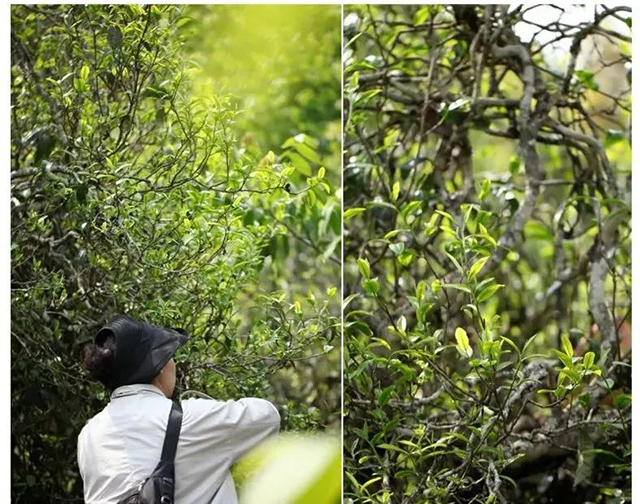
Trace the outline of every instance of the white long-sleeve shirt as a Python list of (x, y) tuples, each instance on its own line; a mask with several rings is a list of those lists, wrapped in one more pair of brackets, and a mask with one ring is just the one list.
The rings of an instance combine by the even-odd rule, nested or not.
[[(147, 384), (121, 386), (112, 393), (110, 403), (84, 426), (78, 438), (78, 463), (84, 486), (85, 504), (113, 504), (148, 477), (159, 462), (172, 402), (155, 386)], [(275, 407), (264, 399), (246, 398), (235, 401), (221, 401), (202, 399), (189, 399), (182, 401), (183, 419), (175, 458), (175, 504), (237, 504), (237, 496), (229, 468), (244, 454), (279, 429), (280, 417)]]

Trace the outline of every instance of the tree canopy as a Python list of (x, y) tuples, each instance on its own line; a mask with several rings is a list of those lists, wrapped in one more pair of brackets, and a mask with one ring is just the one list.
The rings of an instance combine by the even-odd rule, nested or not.
[(345, 9), (344, 34), (345, 149), (344, 154), (345, 228), (345, 502), (485, 502), (627, 502), (630, 494), (630, 310), (630, 206), (631, 20), (629, 7), (479, 6), (352, 6)]

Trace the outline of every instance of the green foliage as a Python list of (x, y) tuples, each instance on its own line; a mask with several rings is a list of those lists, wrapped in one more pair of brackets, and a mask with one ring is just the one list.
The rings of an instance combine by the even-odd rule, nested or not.
[(287, 177), (286, 191), (299, 196), (277, 212), (267, 210), (267, 215), (281, 224), (279, 231), (271, 240), (269, 247), (274, 260), (270, 264), (269, 287), (293, 291), (301, 298), (305, 298), (307, 281), (317, 285), (324, 291), (337, 287), (340, 274), (341, 223), (340, 212), (340, 111), (339, 22), (340, 10), (338, 6), (245, 6), (241, 5), (213, 6), (194, 5), (185, 7), (178, 30), (185, 43), (184, 51), (195, 62), (191, 72), (191, 94), (197, 98), (229, 92), (232, 105), (240, 110), (235, 119), (239, 146), (266, 166), (284, 164)]
[[(294, 504), (336, 504), (341, 502), (341, 441), (339, 436), (329, 435), (302, 436), (296, 435), (282, 436), (276, 440), (258, 447), (237, 465), (233, 473), (234, 480), (240, 486), (239, 501), (248, 504), (258, 504), (266, 502), (290, 502)], [(297, 478), (291, 478), (294, 473)]]
[[(345, 303), (345, 502), (406, 502), (453, 503), (628, 502), (630, 490), (630, 355), (623, 342), (622, 327), (630, 324), (630, 151), (627, 128), (631, 96), (622, 89), (614, 97), (598, 94), (608, 84), (596, 68), (582, 68), (566, 77), (540, 55), (541, 41), (521, 46), (516, 33), (531, 14), (522, 7), (408, 6), (351, 6), (345, 9)], [(622, 50), (609, 41), (607, 49), (618, 58)], [(599, 9), (596, 24), (610, 15)], [(598, 100), (613, 108), (604, 114)], [(620, 132), (611, 132), (613, 122), (622, 126)], [(532, 57), (540, 71), (527, 65)]]
[[(76, 466), (76, 437), (86, 420), (104, 406), (109, 398), (99, 385), (89, 382), (80, 365), (81, 348), (104, 322), (122, 311), (161, 325), (184, 327), (193, 337), (178, 355), (178, 390), (197, 389), (221, 399), (260, 395), (281, 406), (287, 429), (319, 429), (339, 423), (339, 329), (335, 250), (339, 250), (340, 220), (335, 176), (319, 165), (316, 144), (307, 145), (310, 171), (301, 174), (284, 155), (248, 147), (237, 139), (239, 111), (233, 99), (220, 93), (197, 96), (180, 31), (187, 19), (180, 6), (49, 6), (13, 6), (12, 11), (12, 386), (12, 497), (15, 502), (48, 502), (58, 499), (81, 501), (82, 485)], [(311, 272), (299, 267), (311, 263)]]

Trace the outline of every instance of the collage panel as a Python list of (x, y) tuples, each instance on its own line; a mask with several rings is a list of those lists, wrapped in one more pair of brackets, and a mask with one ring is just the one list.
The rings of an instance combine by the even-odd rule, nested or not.
[(631, 10), (629, 6), (461, 5), (345, 5), (343, 15), (344, 355), (344, 503), (618, 503), (631, 501)]
[(175, 502), (179, 504), (290, 503), (338, 504), (341, 490), (341, 195), (341, 5), (45, 5), (11, 5), (11, 264), (11, 501), (17, 503), (54, 503)]

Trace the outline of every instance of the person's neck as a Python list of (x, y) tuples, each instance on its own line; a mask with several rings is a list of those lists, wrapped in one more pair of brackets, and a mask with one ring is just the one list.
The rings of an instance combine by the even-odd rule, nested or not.
[(165, 386), (161, 381), (156, 378), (151, 382), (151, 386), (152, 385), (159, 389), (167, 398), (171, 398), (171, 393), (168, 393), (168, 391)]

